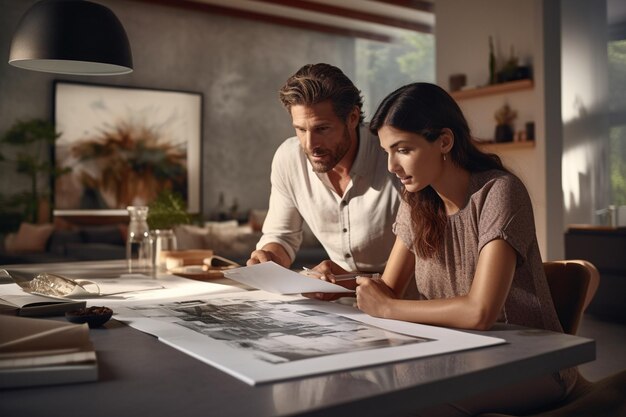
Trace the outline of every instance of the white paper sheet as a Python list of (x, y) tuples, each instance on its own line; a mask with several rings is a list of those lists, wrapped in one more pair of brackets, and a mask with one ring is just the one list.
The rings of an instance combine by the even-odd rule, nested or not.
[(332, 283), (298, 273), (285, 268), (273, 262), (268, 262), (245, 267), (237, 268), (223, 272), (224, 276), (241, 283), (269, 292), (279, 294), (294, 294), (318, 292), (333, 293), (348, 293), (354, 291)]
[[(160, 274), (157, 278), (138, 274), (131, 275), (123, 274), (115, 278), (95, 278), (91, 280), (97, 283), (104, 295), (98, 296), (81, 296), (76, 300), (86, 300), (88, 306), (95, 305), (105, 305), (109, 307), (144, 301), (171, 300), (193, 295), (236, 292), (244, 290), (236, 287), (214, 283), (197, 281), (168, 274)], [(22, 288), (13, 282), (8, 284), (0, 284), (0, 295), (16, 295), (25, 294)], [(93, 291), (93, 285), (88, 288)]]
[(181, 299), (174, 303), (135, 303), (132, 307), (121, 307), (114, 317), (140, 330), (156, 336), (165, 343), (252, 385), (299, 377), (434, 355), (504, 343), (505, 340), (442, 328), (371, 317), (352, 307), (295, 296), (276, 295), (263, 291), (251, 291)]
[[(118, 278), (98, 279), (88, 280), (95, 283), (98, 286), (87, 284), (83, 284), (84, 281), (79, 282), (91, 293), (80, 298), (94, 298), (125, 294), (131, 297), (134, 292), (166, 289), (162, 283), (155, 279), (145, 275), (123, 275)], [(100, 294), (96, 294), (99, 289)]]

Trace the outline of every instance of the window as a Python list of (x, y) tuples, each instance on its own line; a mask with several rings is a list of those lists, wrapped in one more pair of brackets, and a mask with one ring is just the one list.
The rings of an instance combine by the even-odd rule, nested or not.
[(395, 42), (389, 43), (360, 39), (356, 39), (356, 78), (355, 83), (362, 91), (364, 99), (364, 105), (363, 109), (366, 121), (370, 119), (380, 103), (389, 93), (402, 86), (416, 81), (435, 82), (435, 60), (434, 35), (420, 32), (404, 31), (404, 32)]

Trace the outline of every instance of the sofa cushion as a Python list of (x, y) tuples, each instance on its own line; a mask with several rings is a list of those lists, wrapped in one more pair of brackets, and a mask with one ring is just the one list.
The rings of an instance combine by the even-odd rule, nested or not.
[[(263, 224), (267, 215), (268, 211), (267, 209), (251, 209), (249, 213), (248, 223), (254, 232), (261, 232)], [(321, 244), (313, 233), (309, 226), (306, 222), (303, 222), (302, 228), (303, 236), (301, 248), (314, 248), (318, 249), (321, 248)]]
[(124, 238), (122, 232), (118, 226), (83, 226), (80, 231), (84, 243), (99, 243), (115, 245), (124, 245)]
[(67, 255), (67, 245), (71, 243), (82, 243), (82, 238), (81, 234), (79, 230), (60, 230), (56, 229), (52, 234), (48, 247), (48, 251), (54, 255), (63, 256)]
[(99, 260), (124, 259), (126, 255), (126, 249), (124, 245), (115, 245), (104, 243), (68, 243), (66, 247), (66, 256), (70, 258), (82, 261)]
[(174, 232), (177, 240), (177, 246), (178, 250), (199, 249), (204, 249), (206, 235), (208, 234), (208, 229), (199, 226), (189, 225), (179, 225), (174, 228)]
[(254, 232), (250, 226), (240, 226), (236, 222), (207, 222), (204, 227), (189, 225), (182, 225), (178, 226), (174, 229), (177, 240), (177, 250), (202, 249), (209, 249), (213, 250), (215, 254), (235, 260), (239, 261), (247, 259), (261, 236), (261, 232)]
[(49, 223), (39, 225), (25, 222), (22, 222), (17, 232), (9, 234), (5, 239), (5, 248), (8, 254), (39, 252), (44, 252), (46, 249), (46, 245), (55, 227)]
[(213, 227), (207, 235), (204, 248), (211, 249), (217, 254), (236, 261), (241, 262), (242, 259), (247, 260), (251, 252), (255, 250), (256, 244), (259, 240), (261, 236), (261, 232), (254, 232), (250, 226), (236, 226), (232, 227)]

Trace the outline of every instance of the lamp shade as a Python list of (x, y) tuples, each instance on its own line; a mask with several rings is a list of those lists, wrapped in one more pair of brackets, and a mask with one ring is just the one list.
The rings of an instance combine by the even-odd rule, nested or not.
[(102, 5), (83, 0), (45, 0), (36, 3), (24, 14), (13, 37), (9, 57), (9, 64), (21, 68), (46, 72), (80, 75), (116, 75), (129, 73), (133, 70), (130, 46), (126, 33), (121, 23), (112, 11)]

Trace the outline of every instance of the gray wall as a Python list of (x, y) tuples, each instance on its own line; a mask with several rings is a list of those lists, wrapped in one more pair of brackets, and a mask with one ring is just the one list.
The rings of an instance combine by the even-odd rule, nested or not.
[[(0, 133), (4, 133), (17, 119), (52, 118), (53, 79), (202, 92), (204, 96), (203, 123), (203, 211), (206, 216), (217, 203), (217, 195), (223, 191), (228, 206), (236, 198), (241, 209), (266, 208), (268, 203), (270, 163), (274, 150), (288, 136), (293, 135), (290, 118), (277, 100), (277, 91), (286, 78), (306, 63), (327, 62), (342, 68), (349, 77), (355, 79), (354, 39), (200, 12), (122, 0), (97, 0), (113, 10), (125, 27), (132, 47), (135, 70), (129, 75), (106, 77), (65, 76), (21, 70), (7, 64), (11, 37), (20, 17), (34, 1), (14, 0), (0, 0), (0, 55), (4, 62), (0, 64)], [(5, 193), (23, 188), (27, 184), (15, 181), (11, 171), (0, 166), (0, 190)]]
[(565, 224), (597, 224), (599, 219), (595, 212), (608, 206), (611, 202), (609, 163), (609, 118), (608, 51), (607, 6), (605, 1), (561, 0), (562, 31), (561, 32), (562, 86), (563, 160), (563, 181), (565, 214), (564, 218)]

